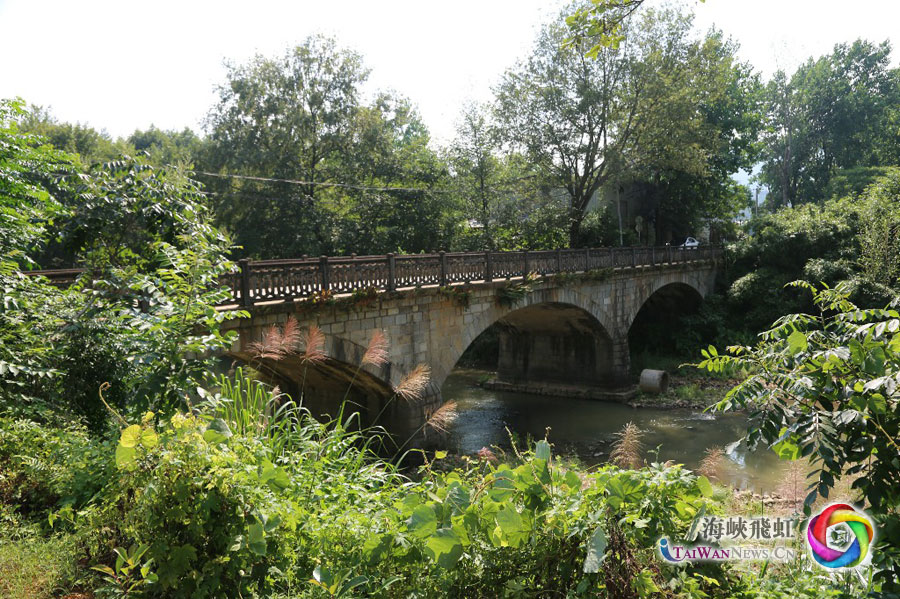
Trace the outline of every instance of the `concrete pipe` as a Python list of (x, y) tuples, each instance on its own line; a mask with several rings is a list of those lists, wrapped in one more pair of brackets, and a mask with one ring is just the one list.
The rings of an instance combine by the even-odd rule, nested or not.
[(669, 376), (667, 372), (660, 370), (644, 369), (640, 376), (639, 388), (642, 392), (655, 394), (664, 393), (668, 390)]

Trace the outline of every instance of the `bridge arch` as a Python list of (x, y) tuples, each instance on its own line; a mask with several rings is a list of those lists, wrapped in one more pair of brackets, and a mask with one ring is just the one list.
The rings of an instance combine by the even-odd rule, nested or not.
[(707, 291), (702, 285), (694, 285), (690, 280), (661, 282), (653, 287), (628, 317), (627, 339), (631, 355), (662, 353), (676, 349), (683, 340), (677, 339), (680, 332), (677, 325), (681, 318), (697, 312), (703, 301)]
[(441, 384), (465, 352), (480, 335), (492, 327), (497, 327), (499, 335), (498, 378), (511, 382), (524, 382), (534, 380), (601, 385), (616, 382), (617, 345), (610, 311), (602, 298), (581, 289), (564, 287), (546, 287), (533, 290), (514, 306), (502, 306), (496, 303), (478, 313), (462, 329), (459, 336), (451, 341), (451, 349), (436, 367), (436, 380)]
[[(306, 364), (300, 354), (292, 353), (278, 359), (256, 357), (247, 351), (230, 351), (228, 356), (252, 367), (270, 384), (277, 385), (286, 393), (316, 416), (336, 417), (345, 398), (353, 410), (360, 414), (360, 425), (365, 426), (376, 424), (390, 425), (391, 409), (384, 409), (393, 395), (392, 374), (401, 370), (389, 361), (381, 367), (361, 363), (366, 347), (337, 335), (325, 335), (324, 351), (325, 359)], [(380, 414), (379, 423), (374, 421)]]

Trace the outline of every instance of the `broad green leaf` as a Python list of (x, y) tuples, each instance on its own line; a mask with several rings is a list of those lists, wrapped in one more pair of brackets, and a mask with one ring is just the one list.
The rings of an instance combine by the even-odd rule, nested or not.
[(437, 520), (434, 509), (429, 505), (419, 505), (413, 511), (411, 516), (407, 521), (408, 530), (415, 536), (423, 539), (428, 537), (434, 533), (437, 529)]
[(155, 447), (158, 443), (158, 436), (156, 432), (150, 428), (144, 428), (141, 434), (140, 443), (143, 447), (147, 448), (151, 448)]
[(635, 591), (637, 591), (639, 598), (644, 599), (650, 597), (661, 592), (652, 577), (652, 571), (648, 570), (643, 570), (632, 579), (632, 585)]
[(122, 432), (119, 443), (122, 447), (131, 448), (135, 447), (140, 443), (142, 434), (142, 427), (136, 424), (128, 427)]
[(452, 568), (463, 554), (463, 547), (457, 534), (451, 529), (444, 528), (437, 530), (427, 539), (425, 547), (425, 553), (436, 563), (441, 567), (447, 569)]
[(581, 479), (578, 475), (574, 470), (568, 470), (565, 475), (564, 480), (567, 486), (574, 490), (578, 490), (581, 489), (582, 483)]
[(449, 486), (447, 496), (445, 502), (451, 506), (454, 514), (462, 513), (470, 504), (470, 494), (469, 490), (457, 481), (453, 481)]
[(232, 432), (226, 422), (220, 418), (216, 418), (210, 422), (206, 430), (203, 435), (204, 440), (212, 444), (222, 443), (223, 442), (232, 436)]
[(275, 490), (283, 490), (289, 487), (291, 482), (290, 478), (285, 470), (274, 465), (268, 460), (263, 460), (260, 476), (260, 481), (267, 484)]
[(517, 547), (528, 537), (528, 532), (524, 522), (521, 516), (513, 506), (504, 506), (495, 516), (500, 535), (501, 544), (513, 547)]
[(262, 523), (254, 523), (249, 526), (247, 537), (247, 544), (249, 549), (254, 553), (261, 556), (266, 555), (266, 542), (264, 538), (264, 529)]
[(388, 554), (393, 545), (394, 537), (390, 532), (385, 534), (370, 534), (363, 546), (363, 555), (370, 565), (375, 565), (384, 559)]
[(606, 557), (607, 539), (604, 529), (599, 526), (593, 533), (588, 541), (586, 558), (584, 564), (583, 571), (586, 573), (594, 573), (598, 572), (602, 563)]
[(619, 475), (612, 478), (607, 482), (606, 489), (609, 495), (609, 503), (615, 509), (619, 509), (622, 504), (639, 501), (643, 496), (643, 490), (640, 482), (632, 479), (627, 475)]
[(788, 343), (789, 351), (793, 356), (808, 349), (808, 343), (806, 335), (800, 331), (795, 331), (788, 336)]
[(136, 451), (134, 447), (127, 447), (120, 444), (117, 447), (115, 453), (115, 459), (117, 467), (124, 468), (133, 465), (136, 459)]
[(703, 496), (708, 498), (713, 496), (713, 488), (710, 482), (707, 477), (703, 476), (699, 476), (696, 481), (698, 488)]

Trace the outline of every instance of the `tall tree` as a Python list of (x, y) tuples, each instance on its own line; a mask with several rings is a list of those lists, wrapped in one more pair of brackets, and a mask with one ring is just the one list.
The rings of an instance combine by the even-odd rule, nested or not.
[(896, 152), (897, 133), (890, 126), (900, 99), (900, 87), (897, 72), (889, 69), (891, 47), (888, 41), (879, 44), (858, 40), (850, 44), (837, 44), (831, 54), (806, 61), (789, 79), (784, 72), (777, 72), (767, 87), (767, 121), (762, 179), (774, 192), (769, 196), (783, 205), (822, 200), (830, 179), (838, 169), (894, 163), (900, 158)]
[(270, 258), (329, 253), (416, 251), (441, 247), (448, 232), (440, 197), (431, 190), (442, 181), (444, 165), (429, 147), (429, 133), (409, 101), (391, 94), (379, 93), (369, 105), (362, 101), (360, 88), (369, 74), (358, 54), (339, 48), (332, 40), (315, 35), (277, 60), (258, 56), (246, 65), (230, 67), (227, 83), (220, 88), (220, 100), (208, 117), (210, 143), (203, 170), (216, 171), (206, 178), (220, 208), (220, 220), (228, 225), (245, 255)]
[(314, 254), (332, 251), (330, 224), (321, 208), (322, 188), (316, 184), (340, 181), (340, 173), (333, 162), (351, 143), (350, 128), (359, 106), (359, 87), (369, 75), (358, 54), (338, 48), (334, 40), (314, 35), (281, 57), (274, 59), (258, 56), (245, 65), (230, 65), (225, 85), (219, 88), (220, 100), (208, 115), (207, 124), (211, 143), (207, 161), (208, 167), (221, 173), (304, 182), (300, 184), (270, 182), (265, 184), (249, 179), (208, 180), (210, 188), (219, 195), (220, 216), (234, 229), (235, 241), (260, 255), (279, 256), (306, 253)]
[(105, 131), (99, 131), (85, 124), (60, 122), (47, 108), (31, 104), (27, 110), (19, 111), (17, 118), (19, 129), (24, 132), (39, 136), (52, 147), (80, 158), (82, 162), (89, 164), (111, 160), (123, 153), (134, 150), (126, 142), (113, 140)]
[(712, 156), (721, 156), (733, 150), (735, 136), (743, 137), (744, 131), (734, 132), (728, 120), (702, 108), (718, 103), (726, 105), (716, 88), (732, 86), (746, 75), (746, 68), (735, 63), (732, 46), (722, 42), (719, 34), (710, 33), (704, 43), (691, 38), (692, 17), (673, 10), (644, 11), (638, 20), (626, 21), (623, 41), (616, 46), (600, 46), (594, 59), (586, 56), (590, 42), (578, 39), (566, 44), (568, 32), (562, 19), (544, 28), (529, 59), (506, 75), (498, 91), (499, 115), (511, 146), (520, 148), (537, 164), (553, 175), (568, 194), (570, 203), (570, 241), (574, 243), (589, 204), (603, 185), (638, 173), (672, 171), (706, 177), (714, 168)]
[(455, 138), (448, 148), (448, 159), (454, 175), (455, 188), (461, 203), (469, 216), (467, 226), (478, 229), (480, 240), (478, 244), (481, 249), (495, 249), (498, 241), (493, 229), (498, 216), (499, 204), (503, 197), (503, 190), (499, 189), (503, 182), (503, 167), (500, 156), (500, 135), (491, 119), (491, 108), (483, 104), (469, 104), (464, 109), (460, 117)]

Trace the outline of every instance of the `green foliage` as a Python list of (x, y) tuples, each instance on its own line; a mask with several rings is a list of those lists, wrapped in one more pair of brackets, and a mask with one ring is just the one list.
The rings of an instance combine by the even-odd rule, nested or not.
[[(159, 581), (145, 591), (152, 596), (183, 597), (241, 596), (265, 584), (267, 569), (264, 565), (266, 555), (277, 546), (281, 530), (296, 523), (280, 487), (267, 478), (266, 465), (274, 470), (263, 446), (252, 438), (235, 437), (226, 444), (217, 438), (206, 440), (204, 432), (209, 426), (196, 417), (176, 415), (167, 426), (157, 430), (149, 414), (140, 425), (131, 425), (122, 432), (116, 454), (118, 470), (92, 509), (79, 516), (78, 524), (84, 527), (91, 555), (116, 572), (120, 567), (106, 565), (108, 547), (141, 546), (124, 559), (134, 561), (133, 583), (150, 580), (150, 561)], [(114, 564), (124, 558), (119, 554)]]
[(739, 315), (747, 330), (754, 332), (762, 329), (782, 314), (811, 308), (806, 296), (784, 285), (799, 278), (824, 282), (831, 286), (846, 280), (852, 300), (865, 307), (883, 306), (895, 295), (900, 274), (900, 242), (897, 237), (898, 224), (896, 207), (900, 198), (900, 179), (895, 172), (877, 179), (857, 196), (831, 199), (819, 206), (803, 205), (759, 216), (751, 222), (752, 235), (741, 239), (728, 249), (728, 275), (731, 281), (726, 292), (725, 314), (735, 318)]
[(471, 299), (471, 291), (468, 289), (455, 286), (443, 286), (438, 289), (438, 294), (443, 297), (451, 301), (459, 307), (466, 309), (469, 307)]
[(15, 510), (21, 517), (46, 524), (50, 510), (66, 505), (78, 507), (87, 504), (107, 481), (113, 468), (108, 445), (92, 439), (83, 428), (75, 425), (47, 425), (28, 420), (0, 416), (0, 503)]
[[(362, 102), (360, 89), (369, 74), (357, 53), (339, 48), (333, 40), (314, 35), (279, 58), (256, 57), (246, 65), (231, 65), (218, 103), (209, 114), (210, 143), (200, 163), (217, 176), (205, 176), (219, 209), (219, 221), (233, 232), (245, 255), (270, 258), (341, 253), (385, 253), (401, 247), (413, 252), (449, 246), (450, 221), (441, 196), (428, 192), (444, 177), (445, 167), (428, 145), (428, 132), (408, 100), (381, 93), (368, 106)], [(231, 173), (252, 178), (230, 178)], [(256, 176), (279, 181), (253, 180)]]
[(817, 314), (791, 314), (778, 319), (755, 347), (733, 346), (722, 356), (711, 347), (699, 367), (714, 371), (737, 367), (752, 373), (717, 405), (718, 410), (746, 409), (751, 411), (751, 429), (746, 439), (752, 448), (763, 442), (784, 456), (809, 458), (817, 470), (806, 501), (807, 508), (818, 496), (827, 498), (837, 479), (845, 475), (858, 476), (851, 486), (861, 492), (883, 529), (873, 554), (879, 580), (896, 585), (900, 568), (900, 556), (896, 553), (900, 498), (896, 481), (900, 452), (900, 408), (896, 391), (900, 369), (900, 316), (895, 309), (860, 309), (849, 301), (845, 287), (819, 289), (802, 281), (792, 285), (811, 291)]
[[(654, 207), (648, 215), (660, 231), (685, 225), (676, 218), (684, 213), (691, 224), (700, 216), (730, 216), (734, 211), (735, 193), (722, 193), (732, 187), (728, 182), (731, 173), (751, 160), (756, 131), (756, 81), (748, 66), (736, 62), (734, 45), (716, 32), (694, 40), (690, 34), (692, 17), (672, 9), (645, 12), (638, 18), (622, 21), (623, 31), (630, 43), (596, 48), (595, 60), (584, 59), (589, 47), (583, 36), (566, 45), (567, 28), (559, 21), (543, 28), (531, 56), (505, 77), (497, 92), (497, 115), (509, 145), (524, 154), (567, 195), (569, 244), (578, 243), (582, 221), (599, 191), (630, 180), (646, 181), (662, 190), (666, 203)], [(590, 13), (608, 3), (578, 2), (572, 10)]]
[(47, 108), (33, 105), (18, 114), (16, 118), (20, 130), (26, 133), (43, 139), (48, 144), (57, 150), (68, 153), (87, 165), (114, 159), (120, 154), (132, 150), (123, 140), (115, 141), (105, 132), (99, 132), (89, 126), (78, 123), (62, 123), (55, 119)]
[(497, 290), (496, 295), (496, 301), (501, 306), (509, 308), (515, 306), (525, 299), (530, 293), (534, 291), (534, 287), (539, 279), (539, 275), (535, 273), (528, 273), (519, 281), (512, 281)]
[(149, 548), (146, 544), (141, 546), (135, 546), (130, 549), (115, 548), (114, 551), (117, 556), (113, 567), (105, 566), (94, 566), (93, 569), (102, 574), (107, 586), (97, 590), (104, 596), (116, 598), (140, 596), (142, 587), (158, 582), (158, 577), (151, 571), (152, 559), (142, 562), (142, 558)]
[(23, 112), (22, 101), (1, 101), (0, 106), (0, 300), (0, 402), (12, 396), (33, 399), (28, 385), (39, 385), (54, 375), (56, 369), (42, 358), (50, 349), (48, 332), (61, 324), (59, 320), (41, 313), (42, 306), (57, 304), (60, 293), (36, 279), (24, 276), (19, 271), (34, 268), (33, 253), (40, 245), (53, 218), (63, 212), (57, 196), (60, 189), (57, 173), (71, 172), (71, 165), (67, 156), (41, 145), (40, 138), (20, 132), (15, 121)]
[(764, 164), (760, 178), (772, 190), (767, 200), (775, 206), (794, 206), (806, 202), (821, 202), (846, 185), (841, 182), (830, 188), (829, 182), (837, 170), (897, 164), (898, 157), (895, 136), (892, 129), (900, 103), (900, 82), (897, 71), (890, 69), (890, 42), (878, 44), (857, 39), (853, 44), (837, 44), (831, 54), (806, 61), (791, 77), (780, 70), (769, 83), (766, 92), (766, 128), (764, 136)]
[[(213, 309), (228, 296), (218, 278), (232, 268), (225, 255), (229, 248), (227, 239), (210, 224), (211, 216), (197, 185), (176, 171), (157, 171), (140, 160), (126, 158), (92, 168), (87, 174), (76, 175), (62, 156), (38, 145), (38, 140), (18, 133), (11, 118), (18, 108), (4, 104), (4, 163), (0, 193), (5, 215), (0, 237), (14, 239), (5, 249), (1, 268), (3, 304), (0, 308), (0, 407), (21, 414), (47, 418), (50, 410), (83, 417), (97, 433), (103, 428), (107, 414), (96, 393), (103, 382), (111, 383), (110, 403), (120, 409), (133, 409), (138, 413), (149, 406), (170, 410), (192, 392), (208, 364), (210, 352), (228, 346), (230, 341), (221, 331), (221, 322), (244, 314)], [(50, 237), (47, 223), (55, 215), (54, 230), (60, 233), (75, 256), (89, 270), (76, 284), (62, 291), (39, 277), (26, 277), (18, 271), (31, 265), (28, 253)]]

